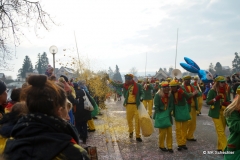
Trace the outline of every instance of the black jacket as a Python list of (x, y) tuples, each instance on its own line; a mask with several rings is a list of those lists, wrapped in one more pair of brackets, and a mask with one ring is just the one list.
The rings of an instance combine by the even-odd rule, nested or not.
[(79, 140), (77, 134), (69, 124), (63, 120), (57, 117), (52, 116), (48, 116), (45, 114), (37, 113), (33, 114), (31, 113), (26, 116), (22, 117), (15, 126), (12, 131), (11, 136), (15, 139), (9, 139), (6, 144), (4, 152), (4, 158), (8, 160), (44, 160), (61, 159), (66, 160), (64, 159), (75, 160), (82, 160), (89, 159), (86, 151), (77, 144)]
[[(84, 107), (84, 101), (83, 96), (85, 96), (85, 95), (82, 89), (77, 89), (75, 90), (76, 94), (76, 101), (77, 99), (76, 105), (75, 120), (76, 124), (78, 122), (82, 122), (86, 121), (91, 120), (91, 111), (85, 110)], [(90, 98), (87, 92), (85, 92), (88, 97), (89, 98)]]

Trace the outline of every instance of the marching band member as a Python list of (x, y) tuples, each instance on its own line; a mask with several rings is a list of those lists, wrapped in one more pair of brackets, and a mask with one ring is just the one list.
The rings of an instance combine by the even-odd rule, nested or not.
[(198, 82), (199, 79), (198, 76), (195, 76), (194, 79), (194, 81), (192, 85), (194, 85), (197, 89), (199, 91), (199, 95), (197, 99), (198, 99), (198, 114), (197, 115), (201, 114), (201, 111), (203, 103), (202, 91)]
[(129, 134), (129, 138), (132, 138), (133, 136), (133, 118), (135, 118), (135, 125), (136, 139), (138, 142), (142, 142), (141, 136), (140, 133), (140, 127), (139, 120), (138, 107), (140, 104), (140, 97), (141, 97), (143, 93), (141, 85), (137, 83), (133, 80), (133, 75), (131, 74), (126, 74), (125, 77), (125, 83), (116, 83), (110, 80), (110, 83), (114, 86), (123, 88), (123, 94), (125, 99), (123, 104), (126, 108), (127, 119), (129, 130), (128, 129)]
[(143, 96), (142, 94), (143, 103), (145, 107), (148, 112), (148, 113), (152, 119), (152, 109), (153, 105), (152, 92), (153, 88), (152, 84), (150, 84), (148, 80), (145, 81), (147, 82), (143, 84)]
[(176, 134), (176, 138), (178, 146), (178, 151), (180, 151), (183, 149), (187, 150), (186, 141), (187, 132), (188, 120), (190, 120), (190, 115), (187, 102), (185, 97), (187, 96), (186, 94), (180, 86), (179, 88), (179, 82), (176, 80), (172, 80), (170, 83), (171, 90), (173, 97), (174, 104), (173, 113), (175, 118)]
[[(170, 119), (168, 120), (166, 121), (169, 122), (170, 123), (163, 128), (159, 128), (159, 148), (163, 151), (168, 151), (172, 153), (173, 153), (172, 146), (173, 141), (172, 140), (172, 121), (171, 114), (173, 107), (173, 97), (170, 91), (169, 84), (167, 81), (161, 83), (161, 87), (162, 87), (156, 94), (154, 98), (155, 111), (155, 115), (154, 117), (156, 122), (158, 119), (157, 117), (158, 113), (167, 114), (170, 116), (166, 117)], [(165, 141), (166, 139), (167, 148), (165, 148)], [(162, 121), (162, 118), (160, 123), (164, 123), (165, 121)], [(165, 113), (163, 113), (164, 111)]]
[(199, 96), (199, 92), (198, 91), (194, 86), (190, 84), (191, 78), (191, 76), (185, 76), (184, 78), (183, 76), (184, 84), (182, 87), (183, 91), (189, 94), (186, 95), (188, 95), (187, 102), (189, 107), (189, 111), (191, 116), (191, 120), (188, 121), (187, 134), (187, 140), (190, 141), (197, 141), (197, 139), (195, 139), (193, 135), (196, 129), (196, 119), (198, 108), (198, 102), (197, 97)]
[(227, 124), (229, 128), (230, 132), (230, 134), (228, 138), (227, 145), (224, 151), (232, 151), (235, 153), (233, 154), (225, 154), (224, 157), (225, 160), (233, 160), (240, 159), (240, 134), (239, 136), (240, 130), (240, 87), (238, 87), (236, 92), (237, 94), (236, 98), (233, 101), (225, 110), (224, 112), (224, 116), (226, 117)]
[(215, 127), (217, 134), (217, 150), (219, 151), (223, 151), (227, 144), (227, 140), (225, 132), (226, 124), (226, 122), (223, 112), (225, 109), (230, 103), (229, 98), (228, 100), (227, 92), (225, 84), (225, 78), (221, 76), (217, 76), (215, 79), (215, 82), (211, 89), (208, 93), (207, 100), (206, 98), (206, 103), (211, 106), (209, 110), (208, 116), (212, 117), (212, 119), (215, 125)]

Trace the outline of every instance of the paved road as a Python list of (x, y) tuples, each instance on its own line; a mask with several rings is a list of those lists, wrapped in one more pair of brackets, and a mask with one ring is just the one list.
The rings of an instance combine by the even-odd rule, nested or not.
[[(106, 102), (108, 108), (102, 111), (103, 115), (99, 116), (97, 120), (95, 120), (96, 130), (97, 131), (89, 133), (89, 137), (87, 141), (87, 145), (81, 145), (84, 146), (96, 146), (97, 148), (99, 160), (165, 160), (204, 160), (202, 159), (211, 160), (222, 160), (224, 155), (208, 154), (203, 154), (204, 151), (216, 151), (217, 136), (215, 130), (214, 125), (211, 118), (207, 116), (208, 108), (205, 104), (202, 109), (202, 115), (197, 117), (197, 128), (195, 134), (195, 138), (197, 138), (197, 142), (187, 142), (188, 150), (181, 151), (177, 151), (177, 145), (175, 135), (175, 125), (173, 125), (173, 147), (174, 153), (164, 152), (160, 151), (158, 145), (158, 129), (155, 129), (154, 134), (147, 138), (143, 137), (143, 143), (136, 142), (135, 137), (132, 139), (128, 138), (126, 115), (125, 109), (122, 105), (123, 101), (114, 102), (112, 99)], [(227, 136), (229, 134), (228, 129), (226, 129)]]

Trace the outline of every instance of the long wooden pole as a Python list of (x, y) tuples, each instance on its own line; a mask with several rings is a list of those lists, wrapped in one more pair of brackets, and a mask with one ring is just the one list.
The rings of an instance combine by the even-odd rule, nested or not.
[(80, 61), (78, 49), (76, 37), (75, 32), (74, 30), (74, 34), (76, 46), (78, 58), (78, 63), (79, 69), (82, 75), (82, 71), (80, 65)]
[(145, 78), (146, 76), (146, 72), (147, 60), (147, 54), (146, 52), (146, 56), (145, 69)]
[(176, 63), (177, 57), (177, 53), (178, 41), (178, 27), (177, 29), (177, 38), (176, 45), (176, 49), (175, 62), (175, 70), (176, 68)]

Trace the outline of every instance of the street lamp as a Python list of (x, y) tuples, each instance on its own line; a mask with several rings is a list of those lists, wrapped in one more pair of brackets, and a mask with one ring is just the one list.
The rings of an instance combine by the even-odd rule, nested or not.
[(53, 45), (53, 47), (52, 45), (49, 49), (50, 53), (54, 54), (53, 55), (53, 70), (54, 68), (53, 72), (55, 75), (55, 55), (58, 51), (58, 48), (57, 47)]

